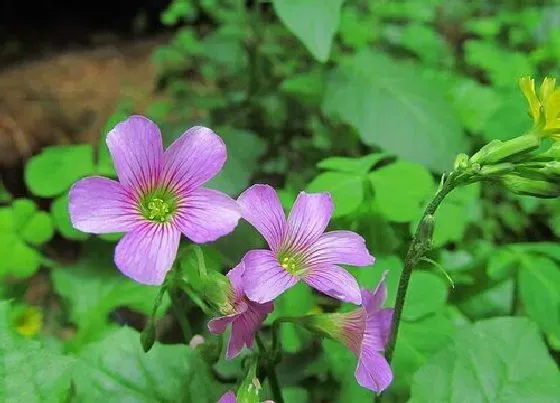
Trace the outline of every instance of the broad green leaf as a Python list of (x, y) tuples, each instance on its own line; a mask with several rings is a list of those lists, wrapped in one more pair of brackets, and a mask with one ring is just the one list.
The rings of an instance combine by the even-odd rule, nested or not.
[(41, 244), (51, 239), (53, 235), (54, 231), (52, 220), (48, 213), (41, 211), (37, 211), (37, 208), (33, 201), (26, 199), (18, 199), (13, 201), (12, 206), (13, 211), (14, 225), (13, 229), (23, 241), (35, 244)]
[(310, 402), (310, 395), (309, 391), (304, 388), (300, 387), (287, 387), (282, 389), (282, 393), (283, 397), (286, 402), (295, 403), (306, 403)]
[(374, 165), (387, 157), (388, 155), (384, 153), (376, 153), (361, 157), (328, 157), (324, 159), (317, 164), (318, 167), (327, 170), (338, 171), (336, 172), (352, 173), (358, 175), (364, 175), (368, 173)]
[[(484, 86), (473, 80), (467, 79), (460, 79), (452, 87), (451, 94), (453, 105), (464, 126), (469, 130), (477, 134), (486, 129), (493, 126), (493, 122), (489, 120), (496, 117), (495, 113), (502, 105), (502, 99), (496, 91), (490, 87)], [(513, 116), (511, 120), (518, 121)], [(495, 138), (503, 138), (500, 132), (500, 136)], [(488, 140), (492, 139), (484, 135)], [(514, 137), (513, 132), (510, 137)]]
[(343, 61), (341, 65), (331, 73), (327, 81), (322, 109), (327, 116), (340, 118), (354, 127), (364, 143), (382, 147), (387, 151), (409, 161), (419, 163), (437, 171), (443, 171), (449, 169), (456, 155), (466, 149), (464, 136), (457, 117), (445, 99), (445, 95), (436, 82), (422, 78), (422, 73), (415, 68), (393, 61), (383, 55), (367, 51), (363, 51)]
[(508, 248), (500, 248), (494, 251), (493, 251), (489, 258), (488, 263), (487, 270), (488, 276), (492, 279), (503, 279), (509, 276), (514, 269), (518, 267), (519, 263), (519, 254), (515, 252)]
[(449, 65), (452, 60), (452, 55), (448, 46), (441, 36), (430, 26), (419, 23), (411, 23), (404, 25), (400, 38), (400, 43), (408, 50), (416, 54), (424, 64), (431, 65)]
[(526, 314), (537, 323), (543, 331), (560, 339), (560, 267), (551, 259), (544, 257), (527, 256), (527, 259), (522, 259), (522, 264), (519, 270), (519, 291), (521, 300)]
[(221, 385), (214, 382), (210, 376), (209, 369), (196, 352), (186, 345), (165, 345), (156, 342), (149, 353), (143, 353), (138, 332), (130, 328), (124, 327), (106, 335), (102, 340), (86, 347), (79, 355), (79, 360), (74, 367), (73, 376), (77, 401), (86, 403), (91, 402), (144, 402), (148, 403), (162, 402), (215, 403), (225, 389)]
[(496, 285), (482, 289), (479, 293), (474, 293), (459, 303), (458, 305), (461, 311), (470, 318), (477, 319), (482, 319), (494, 316), (503, 316), (511, 313), (512, 303), (512, 299), (514, 292), (514, 285), (512, 279), (507, 279)]
[(422, 271), (414, 271), (411, 276), (404, 309), (403, 314), (404, 319), (411, 320), (416, 320), (428, 314), (440, 311), (445, 305), (447, 297), (447, 283), (440, 277), (431, 273)]
[(280, 19), (286, 26), (305, 46), (314, 57), (319, 61), (324, 62), (329, 59), (332, 44), (334, 36), (337, 31), (340, 20), (341, 7), (344, 0), (273, 0), (274, 9)]
[(319, 105), (322, 99), (324, 87), (324, 74), (320, 71), (309, 71), (292, 76), (284, 80), (280, 85), (280, 89), (285, 92), (297, 96), (301, 99), (315, 105)]
[(216, 131), (224, 141), (227, 147), (228, 154), (228, 158), (220, 174), (214, 178), (209, 182), (208, 186), (232, 195), (239, 193), (247, 187), (253, 174), (257, 171), (259, 158), (263, 155), (266, 149), (265, 142), (253, 133), (248, 131), (241, 131), (228, 128)]
[(85, 233), (74, 228), (71, 224), (68, 207), (68, 193), (65, 193), (54, 200), (51, 205), (51, 213), (55, 224), (58, 230), (64, 238), (75, 240), (84, 240), (89, 238), (89, 234)]
[(427, 361), (436, 353), (446, 346), (452, 340), (456, 330), (455, 325), (444, 314), (440, 313), (439, 314), (427, 316), (421, 320), (413, 322), (403, 321), (400, 325), (393, 363), (394, 375), (394, 387), (398, 389), (408, 389), (412, 381), (414, 373)]
[(71, 384), (71, 375), (73, 359), (63, 355), (58, 352), (45, 347), (39, 342), (28, 340), (14, 333), (11, 329), (11, 308), (9, 302), (0, 302), (0, 401), (14, 403), (56, 403), (68, 400)]
[[(118, 307), (125, 306), (146, 314), (150, 314), (159, 287), (139, 284), (121, 274), (114, 265), (112, 245), (92, 241), (85, 246), (84, 257), (74, 265), (52, 269), (52, 278), (55, 290), (69, 303), (71, 321), (78, 326), (78, 331), (69, 348), (78, 349), (84, 343), (96, 340), (105, 332), (109, 326), (107, 322), (109, 313)], [(163, 315), (167, 302), (165, 298), (166, 303), (160, 307), (158, 313)]]
[(531, 127), (532, 121), (527, 112), (527, 107), (525, 100), (520, 91), (512, 91), (503, 96), (504, 99), (484, 121), (481, 127), (481, 134), (488, 142), (495, 139), (502, 140), (508, 140), (523, 134)]
[(310, 192), (328, 192), (331, 194), (334, 204), (333, 218), (344, 216), (356, 211), (363, 201), (363, 189), (364, 177), (359, 175), (337, 172), (325, 172), (314, 178), (312, 182), (308, 185), (306, 190)]
[(375, 256), (383, 256), (390, 255), (405, 241), (391, 224), (386, 219), (383, 215), (374, 209), (372, 209), (373, 211), (360, 212), (360, 218), (358, 222), (358, 228), (357, 232), (366, 239), (367, 247)]
[(375, 198), (380, 212), (390, 221), (403, 222), (407, 222), (418, 219), (425, 204), (435, 190), (435, 186), (434, 181), (431, 175), (423, 166), (403, 161), (399, 161), (368, 174), (375, 191)]
[(9, 274), (19, 278), (25, 278), (29, 277), (35, 273), (41, 264), (41, 256), (39, 252), (25, 244), (16, 234), (9, 232), (2, 232), (0, 235), (0, 250), (5, 252), (0, 260), (0, 276)]
[(555, 402), (560, 394), (560, 372), (548, 353), (535, 325), (525, 318), (515, 317), (502, 317), (481, 321), (458, 331), (453, 342), (433, 357), (415, 374), (409, 403), (456, 402), (491, 402), (500, 403)]
[(341, 16), (340, 33), (340, 38), (344, 44), (353, 48), (358, 49), (362, 48), (379, 36), (381, 29), (380, 30), (381, 25), (378, 20), (376, 15), (367, 14), (356, 8), (348, 6), (343, 8)]
[(478, 67), (487, 73), (490, 79), (495, 86), (500, 87), (511, 88), (522, 75), (532, 75), (534, 70), (525, 54), (518, 52), (507, 51), (497, 43), (490, 41), (469, 40), (464, 44), (466, 61), (473, 66)]
[(73, 145), (69, 146), (53, 146), (44, 148), (40, 154), (35, 156), (30, 159), (25, 168), (25, 181), (28, 188), (36, 195), (44, 197), (52, 197), (61, 194), (71, 186), (74, 182), (83, 177), (89, 175), (93, 172), (93, 152), (90, 145)]

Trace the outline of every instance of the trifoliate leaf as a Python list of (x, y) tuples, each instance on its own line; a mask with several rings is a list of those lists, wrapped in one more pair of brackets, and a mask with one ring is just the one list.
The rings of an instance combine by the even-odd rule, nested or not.
[(337, 172), (325, 172), (314, 178), (312, 182), (308, 185), (306, 190), (310, 192), (329, 192), (333, 198), (334, 207), (333, 218), (344, 216), (356, 211), (363, 201), (363, 187), (364, 177), (359, 175)]

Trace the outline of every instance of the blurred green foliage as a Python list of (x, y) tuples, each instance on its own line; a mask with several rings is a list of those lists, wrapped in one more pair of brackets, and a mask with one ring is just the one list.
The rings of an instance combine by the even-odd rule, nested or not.
[[(492, 139), (507, 139), (523, 134), (532, 125), (516, 82), (520, 75), (557, 75), (560, 58), (560, 8), (555, 1), (329, 0), (241, 1), (237, 0), (172, 0), (160, 21), (176, 30), (172, 39), (152, 55), (163, 100), (155, 101), (145, 112), (161, 126), (167, 144), (196, 122), (216, 129), (228, 146), (228, 162), (210, 185), (235, 196), (254, 181), (276, 185), (286, 208), (300, 191), (330, 191), (336, 204), (332, 229), (352, 229), (364, 236), (377, 261), (375, 266), (351, 270), (362, 286), (373, 287), (388, 268), (389, 306), (393, 305), (404, 252), (421, 213), (437, 186), (438, 174), (450, 168), (456, 153), (473, 151)], [(42, 331), (28, 339), (14, 333), (9, 302), (0, 303), (0, 379), (0, 401), (62, 401), (66, 395), (73, 401), (165, 401), (214, 402), (224, 390), (234, 388), (228, 377), (243, 378), (240, 362), (209, 362), (200, 351), (181, 345), (165, 345), (161, 342), (178, 341), (169, 330), (146, 356), (142, 351), (137, 330), (116, 327), (123, 321), (140, 329), (147, 322), (122, 320), (121, 309), (149, 315), (158, 289), (139, 285), (119, 275), (112, 262), (112, 251), (119, 234), (93, 238), (72, 228), (68, 216), (68, 189), (75, 180), (92, 174), (115, 176), (103, 135), (136, 108), (126, 98), (110, 118), (96, 148), (86, 145), (48, 147), (27, 162), (24, 178), (32, 199), (15, 199), (0, 185), (0, 273), (4, 279), (0, 291), (5, 299), (19, 301), (32, 285), (31, 276), (48, 273), (58, 304), (44, 304), (46, 321)], [(560, 377), (557, 366), (560, 347), (560, 206), (558, 201), (517, 197), (494, 185), (476, 184), (453, 191), (437, 213), (431, 259), (451, 276), (453, 288), (435, 265), (427, 261), (413, 273), (393, 363), (395, 381), (383, 401), (440, 402), (551, 402), (560, 397)], [(353, 380), (356, 360), (348, 350), (327, 340), (320, 343), (303, 330), (287, 324), (280, 333), (284, 354), (278, 369), (287, 402), (368, 402), (374, 397)], [(223, 271), (233, 266), (246, 251), (263, 243), (249, 225), (241, 224), (231, 236), (203, 248), (208, 268)], [(280, 297), (268, 322), (279, 316), (348, 309), (300, 285)], [(193, 333), (208, 335), (205, 318), (196, 302), (182, 297), (182, 308)], [(53, 250), (71, 246), (80, 256), (66, 264)], [(168, 300), (160, 309), (160, 327), (166, 327)], [(70, 337), (60, 336), (67, 327), (75, 328)], [(271, 397), (267, 384), (261, 396)]]

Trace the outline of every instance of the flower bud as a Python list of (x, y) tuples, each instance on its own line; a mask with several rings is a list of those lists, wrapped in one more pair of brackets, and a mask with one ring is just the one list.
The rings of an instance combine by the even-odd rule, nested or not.
[(512, 172), (515, 168), (515, 165), (511, 163), (501, 163), (499, 164), (482, 166), (478, 174), (479, 175), (485, 177), (497, 176)]
[(223, 315), (228, 315), (234, 313), (235, 310), (232, 304), (234, 291), (227, 276), (215, 271), (211, 271), (200, 278), (200, 286), (199, 293), (201, 298), (214, 310)]
[(511, 191), (518, 194), (526, 195), (530, 195), (542, 198), (552, 198), (560, 195), (560, 185), (543, 180), (534, 179), (522, 176), (511, 174), (506, 174), (501, 179), (502, 183)]
[(468, 155), (464, 153), (461, 153), (457, 155), (457, 156), (454, 163), (454, 170), (461, 170), (467, 168), (469, 164), (469, 159)]
[[(514, 138), (505, 142), (494, 143), (494, 145), (478, 156), (475, 154), (471, 160), (473, 162), (477, 162), (483, 165), (487, 165), (499, 163), (516, 156), (530, 152), (538, 148), (540, 144), (540, 139), (537, 135), (529, 134)], [(477, 156), (476, 161), (472, 160)]]
[(237, 393), (237, 399), (238, 403), (260, 403), (259, 395), (261, 388), (260, 383), (256, 375), (257, 360), (253, 357), (249, 364), (248, 372), (245, 378), (239, 387)]

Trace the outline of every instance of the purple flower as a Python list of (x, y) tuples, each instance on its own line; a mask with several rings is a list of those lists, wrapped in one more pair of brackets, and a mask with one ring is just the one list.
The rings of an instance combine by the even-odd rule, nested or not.
[[(228, 391), (221, 397), (217, 403), (238, 403), (237, 397), (233, 391)], [(271, 400), (267, 400), (262, 403), (273, 403), (275, 402)]]
[(140, 283), (157, 285), (162, 283), (167, 271), (171, 268), (177, 252), (181, 233), (196, 243), (209, 242), (229, 233), (236, 227), (240, 214), (237, 203), (223, 193), (200, 187), (220, 171), (227, 158), (226, 147), (221, 139), (210, 129), (198, 126), (190, 128), (168, 148), (164, 152), (160, 130), (153, 122), (143, 116), (133, 116), (118, 124), (108, 135), (106, 141), (118, 175), (119, 182), (96, 176), (84, 178), (73, 185), (69, 195), (69, 210), (73, 227), (85, 232), (98, 233), (127, 232), (115, 248), (115, 263), (123, 273)]
[(374, 259), (369, 253), (362, 237), (352, 231), (340, 231), (324, 232), (331, 217), (333, 205), (330, 195), (326, 193), (309, 194), (301, 191), (295, 202), (287, 220), (275, 190), (269, 185), (254, 185), (239, 196), (238, 202), (241, 208), (242, 216), (260, 232), (268, 243), (270, 250), (252, 250), (244, 258), (246, 269), (245, 276), (245, 291), (249, 299), (261, 303), (271, 301), (283, 292), (296, 284), (300, 279), (319, 291), (343, 301), (360, 304), (362, 299), (359, 287), (354, 277), (337, 265), (342, 264), (358, 266), (366, 266), (374, 263)]
[(361, 386), (376, 392), (382, 391), (388, 387), (392, 380), (392, 374), (391, 369), (383, 354), (389, 338), (393, 308), (382, 308), (387, 296), (384, 275), (373, 293), (366, 289), (361, 289), (363, 305), (359, 309), (346, 313), (334, 313), (303, 316), (300, 322), (310, 330), (330, 337), (346, 345), (358, 358), (358, 365), (355, 372), (355, 377)]
[(211, 333), (216, 334), (224, 333), (228, 324), (232, 323), (232, 329), (226, 355), (227, 359), (235, 358), (241, 351), (244, 345), (251, 349), (254, 344), (255, 333), (259, 328), (267, 316), (273, 309), (273, 303), (269, 302), (261, 304), (248, 300), (245, 294), (243, 277), (245, 269), (244, 259), (238, 265), (227, 273), (227, 277), (229, 278), (232, 288), (229, 299), (229, 304), (232, 312), (224, 316), (213, 319), (208, 323), (208, 327)]

